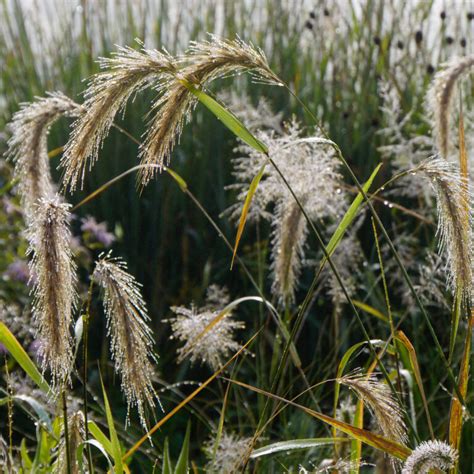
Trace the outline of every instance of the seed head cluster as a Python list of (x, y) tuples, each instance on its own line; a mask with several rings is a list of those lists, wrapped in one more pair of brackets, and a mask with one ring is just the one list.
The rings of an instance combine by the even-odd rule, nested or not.
[(245, 326), (243, 322), (235, 320), (229, 311), (212, 327), (203, 334), (202, 333), (220, 314), (227, 302), (226, 295), (217, 302), (215, 296), (216, 290), (214, 286), (204, 306), (200, 309), (192, 305), (188, 308), (182, 306), (170, 308), (177, 315), (169, 320), (174, 337), (185, 344), (178, 349), (178, 362), (182, 362), (188, 355), (192, 363), (198, 362), (209, 365), (214, 370), (218, 370), (225, 361), (226, 357), (240, 349), (239, 343), (234, 340), (234, 333)]
[(145, 303), (141, 295), (140, 286), (132, 275), (127, 272), (127, 265), (122, 259), (110, 257), (110, 253), (102, 256), (97, 262), (92, 276), (93, 280), (99, 284), (103, 291), (103, 301), (107, 322), (108, 333), (111, 338), (110, 345), (112, 356), (115, 362), (115, 369), (122, 379), (122, 389), (127, 399), (128, 407), (136, 406), (143, 426), (146, 427), (145, 409), (146, 405), (153, 408), (157, 397), (152, 382), (155, 372), (153, 364), (156, 360), (153, 350), (153, 340), (151, 330), (147, 324), (149, 320)]
[(450, 446), (444, 442), (438, 440), (422, 442), (407, 459), (403, 467), (402, 474), (427, 474), (433, 469), (445, 472), (454, 467), (458, 458), (457, 452)]
[(72, 340), (70, 331), (73, 311), (76, 303), (76, 267), (72, 257), (71, 242), (69, 205), (62, 202), (58, 195), (50, 198), (41, 198), (36, 207), (34, 218), (28, 230), (28, 234), (30, 241), (29, 252), (32, 256), (30, 263), (31, 274), (35, 275), (33, 290), (33, 314), (38, 330), (38, 337), (41, 342), (39, 353), (43, 366), (43, 370), (50, 369), (54, 385), (68, 382), (72, 364)]
[(7, 155), (15, 164), (14, 176), (18, 181), (18, 188), (27, 223), (35, 211), (35, 207), (39, 199), (52, 197), (54, 193), (54, 187), (50, 172), (50, 167), (47, 146), (47, 135), (51, 125), (62, 116), (77, 116), (83, 108), (60, 92), (53, 92), (42, 98), (37, 98), (34, 102), (22, 104), (21, 109), (14, 114), (10, 127), (12, 135), (8, 143)]

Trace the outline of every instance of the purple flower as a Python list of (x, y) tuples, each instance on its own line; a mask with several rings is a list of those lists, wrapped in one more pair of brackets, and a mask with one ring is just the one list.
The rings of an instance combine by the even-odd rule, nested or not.
[(30, 279), (30, 270), (28, 265), (26, 261), (20, 260), (16, 260), (9, 265), (4, 273), (5, 276), (12, 280), (17, 281), (24, 283), (28, 283)]
[(8, 353), (8, 351), (5, 346), (1, 343), (0, 344), (0, 356), (3, 355), (9, 354)]
[(104, 222), (98, 223), (93, 216), (88, 216), (80, 221), (82, 222), (81, 229), (82, 231), (89, 234), (95, 240), (100, 243), (105, 247), (110, 247), (116, 239), (113, 234), (107, 231), (107, 224)]

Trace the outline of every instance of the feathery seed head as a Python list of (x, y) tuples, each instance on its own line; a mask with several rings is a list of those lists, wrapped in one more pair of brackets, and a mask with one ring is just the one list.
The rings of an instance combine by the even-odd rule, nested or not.
[(453, 292), (460, 291), (465, 301), (470, 302), (472, 298), (473, 275), (472, 264), (472, 222), (471, 197), (467, 189), (467, 184), (461, 177), (456, 165), (439, 158), (434, 158), (426, 161), (419, 165), (418, 170), (430, 179), (437, 196), (438, 220), (438, 229), (439, 247), (441, 252), (445, 251), (447, 256), (448, 284)]
[(351, 388), (355, 393), (366, 405), (374, 416), (378, 426), (385, 437), (400, 443), (404, 443), (407, 439), (407, 432), (401, 408), (393, 397), (388, 386), (378, 380), (375, 374), (365, 375), (358, 370), (350, 374), (337, 378), (337, 382)]
[(126, 263), (119, 258), (111, 258), (110, 252), (106, 255), (101, 255), (96, 263), (92, 278), (99, 284), (103, 291), (103, 303), (107, 321), (108, 332), (111, 337), (110, 345), (116, 372), (120, 374), (122, 379), (122, 389), (126, 397), (129, 411), (131, 406), (137, 406), (141, 423), (146, 429), (145, 406), (154, 407), (157, 396), (152, 384), (154, 373), (153, 363), (157, 361), (153, 351), (153, 340), (152, 333), (147, 323), (149, 319), (146, 307), (140, 292), (140, 286), (132, 275), (128, 274)]
[[(140, 149), (140, 156), (142, 164), (157, 164), (161, 167), (169, 163), (171, 153), (182, 132), (184, 125), (190, 118), (191, 112), (199, 100), (188, 90), (184, 83), (188, 82), (200, 88), (221, 77), (247, 72), (269, 84), (280, 85), (281, 81), (271, 70), (262, 50), (242, 41), (238, 38), (234, 40), (221, 39), (214, 35), (210, 35), (210, 41), (192, 42), (189, 51), (178, 59), (180, 67), (174, 78), (169, 80), (161, 87), (164, 93), (153, 105), (154, 117), (150, 122), (146, 138)], [(140, 170), (140, 181), (142, 185), (146, 185), (156, 172), (156, 168), (147, 167)]]
[(73, 311), (76, 303), (76, 267), (73, 261), (70, 245), (71, 235), (69, 228), (69, 205), (62, 202), (57, 195), (49, 198), (42, 198), (37, 205), (35, 216), (28, 230), (28, 235), (30, 243), (28, 253), (33, 255), (30, 264), (31, 274), (36, 275), (33, 288), (33, 315), (38, 328), (39, 337), (42, 342), (39, 350), (44, 370), (50, 369), (53, 380), (53, 385), (64, 383), (68, 381), (72, 365), (72, 340), (70, 331)]
[(173, 59), (166, 51), (162, 52), (154, 49), (142, 49), (138, 51), (128, 47), (120, 47), (113, 57), (100, 59), (100, 66), (104, 70), (93, 77), (85, 93), (84, 112), (74, 124), (74, 128), (61, 161), (61, 166), (65, 169), (64, 184), (74, 190), (80, 181), (81, 186), (87, 169), (91, 169), (97, 159), (102, 142), (107, 135), (117, 113), (124, 109), (126, 103), (133, 93), (137, 93), (148, 85), (153, 80), (158, 81), (157, 89), (161, 90), (160, 81), (176, 71), (176, 65)]
[(219, 369), (228, 355), (240, 349), (240, 345), (233, 339), (235, 331), (245, 327), (243, 322), (235, 320), (229, 311), (217, 324), (200, 337), (196, 339), (219, 314), (225, 304), (225, 300), (218, 303), (213, 297), (213, 293), (211, 293), (212, 300), (209, 296), (205, 306), (197, 309), (193, 304), (190, 308), (182, 307), (172, 307), (171, 310), (177, 315), (169, 320), (173, 333), (173, 337), (185, 343), (183, 347), (178, 349), (178, 362), (182, 362), (188, 354), (192, 363), (198, 362), (207, 364), (214, 370)]
[(451, 110), (456, 90), (456, 84), (474, 65), (474, 55), (457, 58), (445, 64), (445, 68), (436, 74), (428, 91), (426, 101), (428, 110), (433, 118), (433, 125), (434, 133), (439, 150), (443, 158), (447, 158), (450, 151), (449, 131)]
[(12, 135), (8, 143), (7, 155), (15, 164), (14, 175), (18, 182), (22, 205), (28, 222), (35, 210), (35, 205), (39, 199), (51, 197), (54, 193), (54, 187), (50, 172), (49, 158), (47, 152), (47, 136), (50, 126), (63, 115), (71, 117), (77, 116), (83, 108), (60, 92), (53, 92), (42, 98), (37, 98), (34, 102), (22, 104), (21, 109), (15, 113), (10, 124)]
[(85, 418), (82, 411), (77, 411), (68, 418), (68, 431), (69, 437), (68, 442), (71, 455), (71, 470), (68, 472), (67, 453), (64, 428), (59, 446), (59, 452), (57, 460), (57, 465), (53, 472), (60, 474), (80, 474), (81, 472), (78, 460), (76, 454), (79, 447), (85, 440)]
[(454, 467), (458, 458), (458, 454), (456, 450), (444, 442), (438, 440), (422, 442), (407, 459), (403, 467), (402, 474), (427, 474), (433, 469), (445, 472)]
[[(269, 155), (285, 177), (311, 219), (320, 219), (338, 217), (342, 215), (345, 204), (345, 196), (341, 189), (342, 185), (342, 177), (339, 171), (339, 162), (335, 157), (331, 142), (321, 137), (303, 137), (301, 127), (294, 121), (287, 125), (286, 133), (279, 135), (272, 131), (259, 131), (257, 137), (269, 146)], [(307, 233), (307, 224), (296, 202), (274, 167), (268, 165), (256, 191), (248, 215), (249, 220), (265, 219), (271, 221), (273, 229), (272, 250), (273, 291), (279, 298), (281, 303), (293, 301), (296, 285), (302, 264)], [(245, 201), (251, 180), (257, 174), (265, 159), (262, 155), (245, 144), (236, 149), (244, 155), (233, 160), (235, 183), (228, 188), (237, 190), (239, 203), (228, 209), (227, 213), (237, 220), (240, 216), (241, 205)]]
[(206, 472), (229, 474), (240, 472), (246, 459), (248, 459), (252, 449), (253, 441), (252, 437), (246, 438), (230, 433), (223, 432), (220, 437), (219, 444), (214, 457), (214, 449), (216, 440), (212, 438), (207, 441), (203, 447), (204, 452), (210, 461), (206, 466)]

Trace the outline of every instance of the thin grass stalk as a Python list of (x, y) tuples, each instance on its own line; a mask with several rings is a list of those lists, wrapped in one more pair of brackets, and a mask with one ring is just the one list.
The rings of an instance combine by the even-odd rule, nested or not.
[[(397, 399), (398, 403), (402, 406), (402, 402), (390, 379), (389, 375), (383, 364), (379, 358), (370, 340), (370, 337), (360, 316), (351, 298), (348, 293), (336, 267), (335, 266), (327, 250), (316, 223), (312, 222), (301, 203), (286, 179), (274, 161), (269, 156), (268, 160), (275, 169), (295, 200), (317, 239), (323, 251), (324, 255), (332, 270), (350, 306), (353, 311), (362, 330), (370, 350), (381, 370), (392, 392)], [(305, 310), (310, 300), (310, 292), (308, 292), (298, 314), (296, 321), (290, 334), (290, 337), (286, 345), (278, 367), (277, 373), (273, 379), (272, 384), (271, 391), (273, 393), (287, 365), (290, 345), (294, 338), (302, 321)], [(263, 420), (269, 402), (268, 398), (260, 417), (256, 432), (257, 433), (261, 427)], [(313, 279), (312, 289), (314, 290), (317, 278)], [(407, 417), (408, 422), (411, 426), (411, 420)], [(362, 186), (359, 184), (362, 193), (363, 191)], [(320, 270), (316, 276), (319, 277)], [(254, 444), (256, 439), (254, 434)]]
[[(178, 181), (177, 176), (170, 168), (164, 166), (164, 170), (170, 174), (174, 180), (178, 182), (180, 188), (193, 202), (203, 214), (232, 253), (234, 253), (233, 247), (217, 224), (194, 195), (188, 188), (186, 184)], [(73, 211), (93, 199), (99, 194), (104, 191), (110, 186), (129, 174), (144, 167), (154, 167), (156, 168), (160, 165), (148, 164), (140, 164), (129, 169), (107, 182), (85, 198), (79, 203), (73, 207)], [(239, 263), (266, 306), (267, 306), (267, 301), (261, 289), (242, 260), (237, 253), (235, 257)], [(113, 126), (123, 133), (135, 143), (140, 146), (141, 142), (128, 132), (119, 126), (114, 124)], [(310, 385), (300, 365), (296, 366), (308, 388)], [(314, 403), (319, 406), (312, 393), (310, 393)]]
[[(438, 338), (427, 313), (417, 293), (394, 245), (385, 228), (357, 177), (352, 170), (343, 156), (342, 152), (338, 146), (334, 144), (337, 156), (347, 171), (361, 194), (377, 224), (380, 228), (384, 237), (386, 240), (399, 268), (400, 268), (404, 279), (407, 283), (410, 291), (414, 298), (417, 305), (420, 310), (427, 325), (431, 336), (435, 344), (435, 348), (447, 371), (449, 380), (453, 385), (457, 396), (464, 407), (466, 404), (457, 386), (455, 377), (448, 361), (444, 353)], [(284, 86), (289, 92), (303, 107), (306, 112), (310, 115), (314, 122), (320, 129), (323, 134), (327, 137), (325, 130), (319, 125), (318, 120), (310, 110), (285, 83)]]
[(63, 413), (64, 435), (64, 439), (66, 450), (66, 457), (67, 473), (70, 474), (72, 473), (71, 462), (71, 458), (69, 438), (68, 422), (67, 407), (66, 390), (64, 387), (62, 390), (62, 407)]
[[(88, 369), (87, 371), (88, 363), (88, 336), (90, 312), (91, 301), (92, 299), (93, 279), (91, 279), (88, 291), (86, 310), (85, 314), (83, 316), (83, 392), (84, 414), (85, 441), (89, 439), (88, 419), (88, 398), (87, 389)], [(90, 473), (94, 474), (94, 469), (92, 459), (91, 447), (88, 443), (86, 448), (87, 454), (87, 459)]]
[[(394, 341), (395, 337), (395, 333), (393, 317), (390, 304), (388, 288), (385, 276), (385, 272), (378, 237), (376, 226), (373, 218), (371, 218), (372, 225), (378, 258), (380, 266), (381, 276), (382, 280), (387, 311), (389, 318), (391, 337)], [(398, 346), (395, 343), (395, 360), (397, 375), (397, 382), (398, 392), (402, 393), (401, 382), (399, 360)]]

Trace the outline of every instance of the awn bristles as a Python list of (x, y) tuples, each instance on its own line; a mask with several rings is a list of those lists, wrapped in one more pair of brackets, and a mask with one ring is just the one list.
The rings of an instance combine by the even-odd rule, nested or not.
[(433, 118), (433, 125), (434, 133), (439, 150), (443, 158), (447, 158), (450, 152), (450, 141), (449, 134), (451, 110), (456, 92), (456, 85), (461, 78), (474, 66), (474, 55), (454, 59), (445, 65), (446, 67), (435, 75), (427, 95), (427, 106)]
[(137, 93), (151, 83), (152, 80), (158, 81), (158, 90), (160, 90), (160, 81), (167, 76), (175, 72), (176, 66), (172, 57), (166, 52), (143, 48), (137, 51), (129, 47), (122, 47), (110, 58), (101, 58), (100, 65), (104, 70), (93, 77), (85, 93), (84, 112), (74, 124), (73, 130), (61, 161), (61, 166), (65, 168), (64, 183), (74, 190), (80, 181), (82, 187), (86, 171), (91, 168), (97, 159), (100, 148), (112, 125), (116, 114), (125, 108), (126, 103), (133, 93)]
[(77, 116), (83, 108), (60, 92), (55, 92), (29, 103), (24, 103), (19, 111), (14, 114), (10, 127), (13, 134), (8, 143), (8, 157), (14, 161), (15, 165), (14, 177), (18, 180), (19, 191), (23, 208), (28, 222), (35, 210), (35, 206), (39, 199), (51, 197), (54, 193), (54, 186), (51, 176), (47, 145), (47, 135), (51, 125), (62, 116)]
[(422, 442), (406, 460), (402, 470), (402, 474), (427, 474), (433, 469), (438, 471), (446, 472), (454, 467), (458, 459), (458, 454), (456, 450), (444, 442), (438, 440)]
[(373, 415), (379, 428), (385, 437), (397, 442), (402, 443), (406, 442), (407, 438), (407, 433), (406, 426), (403, 419), (403, 414), (400, 407), (393, 397), (391, 392), (388, 386), (378, 380), (375, 374), (366, 375), (357, 370), (356, 372), (340, 377), (337, 382), (351, 388), (356, 394), (366, 405)]
[[(248, 71), (255, 77), (260, 79), (269, 84), (280, 85), (281, 81), (271, 70), (262, 50), (244, 42), (240, 39), (232, 40), (220, 39), (216, 36), (210, 35), (210, 41), (192, 42), (188, 52), (178, 60), (182, 66), (178, 73), (163, 86), (164, 94), (152, 105), (156, 116), (151, 120), (145, 141), (140, 148), (140, 156), (142, 164), (157, 164), (161, 167), (169, 163), (171, 153), (182, 132), (185, 122), (189, 120), (191, 112), (199, 100), (190, 91), (186, 86), (187, 82), (200, 89), (216, 79)], [(141, 185), (146, 185), (156, 172), (156, 168), (146, 167), (140, 171)]]
[(72, 365), (72, 340), (70, 331), (73, 311), (76, 303), (76, 267), (73, 261), (70, 243), (71, 242), (69, 205), (62, 203), (57, 195), (47, 199), (42, 198), (37, 205), (33, 221), (28, 229), (28, 235), (30, 243), (28, 253), (33, 254), (30, 262), (31, 274), (36, 275), (33, 290), (33, 313), (35, 322), (38, 327), (39, 337), (41, 341), (39, 352), (43, 368), (51, 371), (53, 385), (62, 384), (68, 381)]
[(470, 196), (456, 166), (443, 159), (437, 158), (426, 161), (413, 171), (419, 171), (429, 178), (437, 196), (438, 220), (438, 233), (440, 253), (445, 251), (447, 256), (448, 285), (454, 292), (459, 291), (463, 299), (470, 302), (472, 295), (473, 274), (472, 269), (472, 217)]
[(275, 211), (275, 217), (272, 221), (273, 228), (272, 247), (271, 253), (272, 259), (271, 269), (273, 273), (273, 277), (272, 290), (274, 294), (279, 295), (283, 303), (294, 303), (294, 294), (295, 290), (301, 270), (304, 253), (304, 245), (308, 230), (308, 226), (301, 210), (296, 202), (280, 202), (277, 203)]
[(127, 421), (130, 407), (136, 406), (142, 424), (146, 429), (145, 406), (155, 407), (155, 401), (158, 397), (153, 387), (152, 382), (154, 371), (153, 362), (157, 362), (153, 350), (153, 341), (152, 332), (147, 324), (149, 318), (145, 304), (140, 291), (140, 286), (132, 275), (128, 274), (126, 263), (119, 258), (111, 258), (110, 253), (100, 257), (96, 264), (92, 277), (100, 286), (103, 291), (103, 303), (106, 316), (108, 333), (111, 337), (110, 346), (116, 372), (120, 374), (122, 379), (121, 387), (126, 397), (128, 406)]
[(173, 337), (186, 344), (178, 350), (178, 362), (182, 362), (188, 355), (192, 363), (206, 363), (214, 370), (219, 370), (228, 355), (240, 349), (240, 345), (234, 340), (234, 332), (245, 327), (244, 323), (233, 319), (231, 312), (227, 313), (219, 322), (200, 337), (198, 337), (205, 329), (219, 314), (227, 303), (225, 299), (219, 303), (214, 299), (215, 289), (208, 296), (205, 307), (197, 308), (193, 305), (189, 309), (185, 307), (172, 307), (171, 310), (177, 315), (169, 320), (172, 328)]
[[(310, 219), (336, 218), (342, 216), (346, 197), (342, 191), (342, 177), (339, 172), (339, 162), (335, 157), (331, 142), (319, 137), (302, 138), (302, 132), (297, 122), (288, 123), (286, 132), (280, 136), (271, 131), (260, 131), (257, 135), (269, 148), (269, 155), (285, 177), (306, 211)], [(298, 277), (301, 267), (307, 233), (307, 223), (290, 192), (273, 166), (267, 165), (252, 202), (248, 216), (249, 220), (265, 219), (272, 223), (273, 231), (272, 265), (273, 275), (273, 291), (282, 303), (293, 301)], [(227, 212), (236, 220), (240, 217), (241, 203), (245, 201), (250, 183), (264, 162), (265, 156), (246, 145), (236, 148), (243, 156), (233, 160), (235, 183), (228, 188), (237, 190), (240, 203), (230, 208)]]
[[(84, 113), (76, 122), (61, 163), (65, 170), (64, 184), (74, 190), (79, 182), (83, 182), (87, 168), (91, 168), (97, 159), (102, 142), (107, 135), (117, 113), (124, 108), (131, 95), (152, 84), (158, 92), (159, 96), (152, 106), (153, 116), (139, 154), (142, 164), (156, 164), (162, 167), (168, 163), (174, 145), (178, 141), (184, 125), (198, 100), (185, 85), (189, 83), (199, 88), (218, 78), (232, 74), (248, 71), (258, 78), (273, 84), (282, 84), (271, 70), (262, 51), (240, 40), (222, 40), (212, 35), (210, 40), (192, 44), (188, 54), (176, 59), (167, 53), (143, 48), (137, 51), (129, 47), (122, 47), (111, 59), (102, 59), (100, 65), (104, 70), (93, 78), (85, 94)], [(155, 167), (145, 167), (140, 172), (140, 181), (143, 186), (157, 173)]]
[[(76, 454), (79, 447), (85, 440), (85, 419), (84, 415), (80, 410), (68, 417), (68, 429), (69, 439), (68, 437), (69, 451), (71, 454), (71, 470), (68, 471), (67, 457), (66, 442), (64, 432), (64, 427), (59, 447), (59, 452), (56, 466), (54, 472), (58, 474), (79, 474), (84, 471), (80, 469), (79, 463)], [(85, 457), (83, 453), (83, 463)]]
[(254, 441), (253, 437), (246, 438), (230, 433), (222, 432), (214, 458), (215, 438), (209, 439), (203, 448), (206, 455), (210, 460), (206, 467), (206, 472), (228, 474), (232, 474), (237, 472), (241, 472), (244, 462), (250, 455)]

